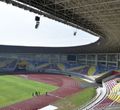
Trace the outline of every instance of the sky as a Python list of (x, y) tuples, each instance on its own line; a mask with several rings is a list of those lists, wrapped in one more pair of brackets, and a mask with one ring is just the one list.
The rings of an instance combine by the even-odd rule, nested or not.
[[(78, 29), (72, 27), (61, 23), (57, 21), (52, 20), (44, 17), (45, 16), (40, 16), (40, 24), (38, 29), (35, 29), (35, 24), (36, 24), (35, 20), (35, 16), (39, 16), (33, 13), (19, 8), (6, 3), (0, 2), (0, 45), (8, 45), (27, 46), (37, 46), (48, 47), (65, 47), (76, 46), (85, 45), (97, 41), (99, 38), (95, 36)], [(73, 34), (76, 30), (77, 32), (76, 36), (73, 35)]]

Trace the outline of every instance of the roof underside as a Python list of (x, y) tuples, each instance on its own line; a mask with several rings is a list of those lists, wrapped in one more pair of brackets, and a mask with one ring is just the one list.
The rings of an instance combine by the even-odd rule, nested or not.
[[(120, 52), (120, 5), (120, 0), (16, 0), (0, 0), (9, 3), (11, 3), (16, 6), (20, 7), (38, 14), (43, 15), (52, 19), (54, 19), (63, 23), (76, 27), (93, 34), (95, 35), (99, 35), (100, 36), (100, 40), (97, 42), (89, 45), (83, 46), (74, 47), (66, 48), (49, 48), (51, 53), (89, 53), (114, 52)], [(43, 51), (40, 50), (44, 50), (45, 54), (47, 52), (48, 48), (41, 48), (40, 47), (35, 49), (37, 53), (38, 52), (42, 52)], [(26, 48), (26, 51), (30, 49)], [(10, 47), (5, 47), (6, 49)], [(35, 48), (31, 48), (31, 50), (33, 49)], [(18, 47), (17, 47), (15, 48), (20, 48)], [(21, 49), (20, 53), (22, 51)]]

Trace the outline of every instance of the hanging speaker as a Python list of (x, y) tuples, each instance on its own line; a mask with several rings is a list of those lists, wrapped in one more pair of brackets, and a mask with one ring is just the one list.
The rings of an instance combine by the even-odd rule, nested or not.
[(40, 21), (40, 17), (36, 16), (35, 17), (35, 21)]

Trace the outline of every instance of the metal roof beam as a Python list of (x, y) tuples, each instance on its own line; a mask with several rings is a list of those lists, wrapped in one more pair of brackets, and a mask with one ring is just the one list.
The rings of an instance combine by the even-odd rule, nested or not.
[(65, 10), (78, 9), (82, 8), (82, 7), (86, 8), (85, 7), (89, 8), (88, 7), (98, 6), (99, 4), (99, 6), (102, 5), (102, 6), (106, 4), (106, 5), (114, 3), (118, 3), (117, 2), (119, 3), (119, 0), (115, 0), (113, 1), (109, 1), (97, 3), (89, 4), (83, 5), (77, 2), (77, 6), (73, 5), (75, 6), (73, 8), (70, 4), (70, 2), (68, 6), (66, 5), (64, 6), (67, 6), (60, 10), (56, 10), (58, 11)]

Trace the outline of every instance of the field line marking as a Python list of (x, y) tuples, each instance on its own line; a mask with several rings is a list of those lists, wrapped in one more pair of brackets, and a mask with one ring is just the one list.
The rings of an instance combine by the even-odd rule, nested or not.
[(51, 96), (56, 97), (61, 99), (65, 99), (64, 98), (53, 94), (48, 93), (48, 96)]

